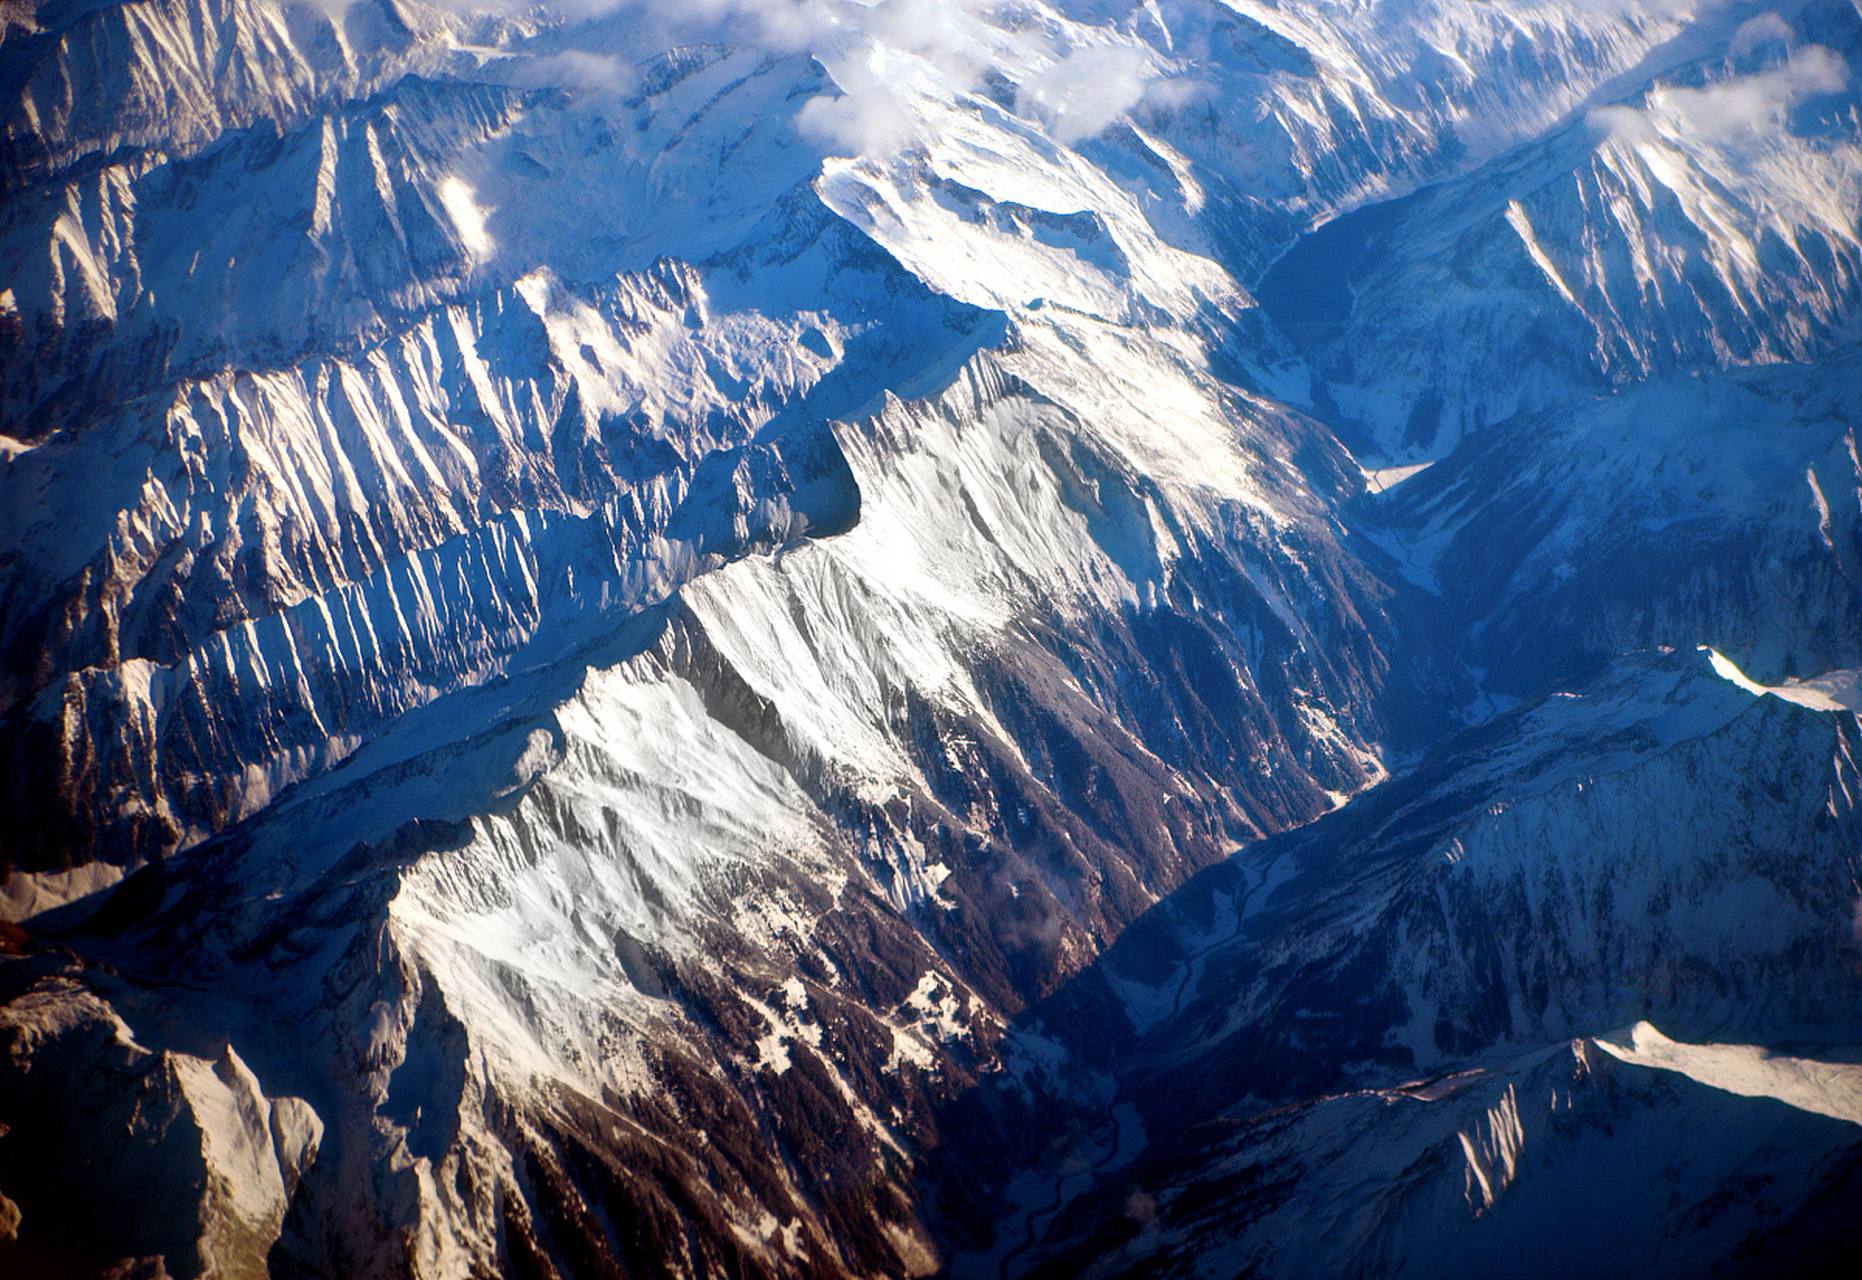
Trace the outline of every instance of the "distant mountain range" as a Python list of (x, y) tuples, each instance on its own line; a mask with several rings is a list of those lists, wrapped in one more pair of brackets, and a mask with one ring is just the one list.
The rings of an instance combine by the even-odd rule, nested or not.
[(1851, 1274), (1862, 1261), (1862, 174), (1862, 8), (1853, 0), (1776, 5), (1676, 0), (767, 0), (470, 11), (403, 0), (5, 0), (0, 34), (0, 1275), (59, 1277), (1234, 1277)]

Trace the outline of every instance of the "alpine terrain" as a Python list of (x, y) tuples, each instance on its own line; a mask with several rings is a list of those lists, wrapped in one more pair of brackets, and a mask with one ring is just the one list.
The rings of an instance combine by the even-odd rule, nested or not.
[(563, 0), (0, 0), (0, 1277), (282, 1278), (1638, 1276), (1857, 1274), (1862, 1235), (1862, 0)]

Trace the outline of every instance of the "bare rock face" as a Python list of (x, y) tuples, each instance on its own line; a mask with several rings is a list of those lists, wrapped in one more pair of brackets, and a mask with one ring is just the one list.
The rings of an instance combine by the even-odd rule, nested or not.
[(9, 1127), (0, 1178), (8, 1197), (5, 1261), (16, 1274), (102, 1275), (111, 1274), (264, 1276), (289, 1203), (318, 1153), (324, 1125), (308, 1104), (296, 1097), (270, 1098), (229, 1043), (214, 1057), (142, 1046), (112, 1007), (87, 984), (84, 970), (43, 953), (20, 964), (41, 972), (9, 974), (11, 981), (32, 980), (4, 1006), (5, 1073), (0, 1100)]

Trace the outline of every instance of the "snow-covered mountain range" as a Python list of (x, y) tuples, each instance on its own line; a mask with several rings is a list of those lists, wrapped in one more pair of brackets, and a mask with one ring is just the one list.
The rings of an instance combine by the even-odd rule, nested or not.
[(0, 25), (0, 1274), (95, 1276), (811, 1276), (1491, 1273), (1503, 1258), (1676, 1276), (1841, 1267), (1862, 1254), (1862, 854), (1855, 815), (1862, 687), (1862, 364), (1862, 11), (1854, 2), (1142, 0), (740, 0), (475, 11), (400, 0), (7, 0)]

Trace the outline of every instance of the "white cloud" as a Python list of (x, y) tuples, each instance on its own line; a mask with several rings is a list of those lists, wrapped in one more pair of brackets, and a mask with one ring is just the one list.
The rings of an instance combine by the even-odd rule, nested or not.
[(1612, 18), (1651, 17), (1665, 19), (1683, 19), (1696, 17), (1724, 5), (1729, 0), (1528, 0), (1524, 8), (1563, 11), (1577, 10)]
[(1151, 76), (1145, 52), (1129, 46), (1095, 46), (1075, 49), (1055, 65), (1023, 86), (1023, 96), (1034, 104), (1056, 141), (1068, 144), (1096, 135), (1143, 100)]
[(870, 154), (892, 151), (917, 139), (919, 125), (904, 101), (926, 76), (960, 88), (974, 87), (992, 61), (992, 38), (1000, 33), (988, 22), (997, 0), (879, 0), (869, 5), (848, 0), (799, 0), (792, 4), (778, 4), (755, 12), (765, 44), (784, 50), (807, 50), (826, 65), (842, 93), (810, 100), (797, 117), (803, 133), (840, 154)]
[(797, 116), (797, 125), (803, 134), (830, 152), (852, 156), (891, 152), (917, 139), (917, 123), (890, 88), (875, 83), (835, 97), (818, 96), (805, 103)]
[(1710, 139), (1781, 127), (1786, 113), (1811, 95), (1838, 91), (1847, 83), (1848, 68), (1838, 54), (1822, 46), (1810, 45), (1793, 51), (1786, 63), (1755, 74), (1698, 89), (1675, 89), (1662, 92), (1654, 106), (1669, 113), (1689, 129)]
[(1788, 46), (1793, 42), (1794, 34), (1790, 25), (1776, 12), (1765, 12), (1743, 22), (1734, 34), (1729, 44), (1729, 55), (1735, 58), (1741, 57), (1766, 43), (1777, 42)]
[[(547, 7), (572, 19), (553, 39), (590, 41), (592, 47), (511, 59), (506, 72), (516, 84), (623, 93), (633, 86), (632, 58), (675, 45), (710, 41), (754, 45), (778, 54), (810, 53), (827, 67), (841, 93), (805, 103), (797, 123), (806, 135), (840, 152), (889, 151), (914, 139), (910, 95), (943, 86), (973, 91), (992, 67), (1021, 83), (1021, 109), (1040, 121), (1065, 145), (1095, 135), (1142, 100), (1175, 101), (1202, 86), (1155, 80), (1148, 50), (1118, 41), (1110, 26), (1084, 32), (1064, 17), (1010, 0), (547, 0)], [(522, 12), (535, 8), (533, 0), (430, 0), (457, 13)], [(324, 5), (343, 5), (350, 0), (299, 0)], [(617, 34), (630, 46), (617, 51)]]
[(1840, 56), (1824, 46), (1808, 45), (1793, 51), (1785, 62), (1757, 73), (1697, 88), (1673, 88), (1651, 91), (1643, 111), (1621, 105), (1593, 110), (1587, 118), (1593, 127), (1613, 137), (1634, 139), (1646, 136), (1658, 128), (1675, 136), (1713, 143), (1755, 134), (1784, 131), (1789, 111), (1813, 95), (1838, 91), (1848, 82), (1848, 68)]
[(1593, 109), (1586, 115), (1586, 122), (1594, 130), (1605, 137), (1634, 142), (1654, 136), (1655, 130), (1644, 111), (1628, 105), (1614, 104)]
[(563, 52), (527, 59), (514, 77), (516, 83), (529, 87), (563, 88), (607, 94), (622, 94), (633, 88), (636, 79), (633, 67), (618, 56), (571, 49)]
[(1000, 6), (993, 0), (881, 0), (869, 7), (855, 3), (835, 6), (843, 10), (842, 21), (860, 28), (868, 37), (917, 56), (960, 78), (980, 73), (987, 64), (994, 26), (988, 20)]
[[(807, 103), (799, 122), (806, 133), (839, 152), (883, 152), (914, 140), (916, 126), (904, 100), (929, 77), (960, 89), (974, 89), (993, 66), (1017, 79), (1017, 68), (1046, 67), (1020, 83), (1020, 109), (1040, 120), (1056, 140), (1066, 145), (1097, 134), (1146, 97), (1154, 82), (1147, 51), (1128, 45), (1078, 44), (1056, 57), (1055, 42), (1066, 43), (1052, 24), (1030, 20), (1029, 13), (1003, 0), (796, 0), (733, 10), (758, 26), (763, 43), (783, 50), (808, 50), (828, 66), (843, 94)], [(715, 4), (743, 4), (744, 0), (710, 0)]]

